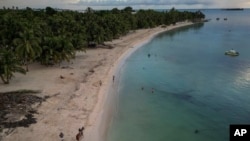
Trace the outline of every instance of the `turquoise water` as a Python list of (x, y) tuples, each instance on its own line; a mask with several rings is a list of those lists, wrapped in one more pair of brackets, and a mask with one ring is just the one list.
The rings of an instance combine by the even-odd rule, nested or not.
[[(114, 118), (108, 132), (107, 141), (229, 141), (229, 124), (250, 124), (250, 18), (250, 10), (238, 11), (207, 10), (202, 12), (204, 12), (208, 18), (212, 19), (210, 22), (186, 27), (161, 34), (156, 37), (151, 41), (133, 53), (127, 60), (121, 71), (120, 81), (118, 89), (118, 99), (117, 112), (114, 113)], [(240, 56), (236, 57), (225, 56), (224, 52), (232, 48), (240, 52)], [(214, 19), (220, 17), (219, 22)], [(227, 21), (222, 20), (227, 17)]]

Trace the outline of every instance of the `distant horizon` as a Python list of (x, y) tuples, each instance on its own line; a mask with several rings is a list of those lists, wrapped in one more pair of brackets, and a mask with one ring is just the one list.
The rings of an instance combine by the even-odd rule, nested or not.
[[(147, 10), (147, 9), (160, 10), (165, 10), (163, 9), (169, 10), (173, 8), (175, 8), (177, 10), (218, 10), (235, 9), (250, 9), (250, 8), (233, 7), (227, 8), (178, 8), (174, 7), (170, 8), (134, 8), (131, 6), (119, 7), (121, 8), (115, 7), (107, 9), (95, 9), (94, 7), (88, 6), (94, 10), (111, 10), (115, 8), (119, 9), (120, 10), (121, 10), (127, 7), (132, 7), (133, 10), (138, 10), (142, 9)], [(83, 11), (87, 9), (88, 7), (81, 9), (77, 9), (61, 8), (49, 6), (46, 6), (42, 8), (37, 8), (26, 6), (28, 7), (23, 7), (21, 8), (17, 6), (8, 7), (2, 6), (4, 7), (0, 7), (0, 9), (11, 9), (15, 8), (14, 9), (18, 8), (19, 10), (22, 9), (30, 8), (33, 9), (38, 9), (42, 10), (47, 8), (45, 7), (50, 7), (54, 9), (63, 10), (81, 11)]]
[(213, 9), (236, 8), (250, 8), (250, 1), (248, 0), (219, 0), (221, 1), (215, 0), (42, 0), (44, 1), (36, 0), (0, 0), (1, 9), (4, 5), (7, 8), (12, 8), (12, 6), (17, 7), (21, 8), (20, 9), (28, 7), (35, 8), (35, 9), (44, 8), (48, 6), (53, 8), (60, 9), (78, 10), (85, 9), (88, 7), (90, 7), (97, 10), (106, 10), (115, 8), (122, 9), (128, 6), (132, 7), (134, 9), (172, 9), (170, 8), (174, 7), (177, 9)]

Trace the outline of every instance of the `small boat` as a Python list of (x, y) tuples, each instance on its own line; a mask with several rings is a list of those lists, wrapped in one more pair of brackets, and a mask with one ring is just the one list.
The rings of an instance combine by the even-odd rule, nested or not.
[(227, 18), (224, 18), (224, 20), (227, 20)]
[(225, 52), (225, 55), (234, 56), (239, 56), (239, 52), (238, 52), (233, 49), (230, 50)]
[(216, 18), (216, 20), (219, 20), (221, 18)]

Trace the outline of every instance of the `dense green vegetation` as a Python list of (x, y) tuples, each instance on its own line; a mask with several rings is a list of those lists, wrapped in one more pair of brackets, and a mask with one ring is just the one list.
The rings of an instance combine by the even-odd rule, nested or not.
[[(59, 63), (63, 61), (69, 61), (75, 57), (75, 51), (85, 51), (85, 47), (92, 47), (96, 45), (119, 37), (128, 33), (129, 31), (144, 28), (152, 28), (161, 25), (168, 25), (187, 20), (191, 21), (195, 21), (205, 18), (204, 14), (199, 11), (195, 12), (182, 12), (178, 11), (173, 8), (171, 10), (163, 12), (159, 12), (152, 10), (140, 10), (136, 12), (130, 7), (127, 7), (121, 10), (115, 8), (111, 10), (103, 10), (95, 11), (88, 7), (85, 12), (81, 12), (66, 10), (56, 10), (50, 7), (40, 10), (35, 10), (30, 8), (22, 9), (14, 8), (8, 9), (5, 8), (0, 10), (0, 76), (4, 83), (9, 83), (10, 78), (13, 76), (13, 72), (18, 72), (25, 73), (28, 69), (28, 65), (32, 62), (37, 61), (44, 65), (47, 65)], [(21, 66), (26, 66), (25, 71)]]

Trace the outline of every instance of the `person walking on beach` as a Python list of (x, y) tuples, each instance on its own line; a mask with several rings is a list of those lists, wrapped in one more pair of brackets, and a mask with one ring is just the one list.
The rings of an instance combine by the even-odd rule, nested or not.
[(62, 141), (64, 141), (64, 135), (61, 131), (59, 135), (59, 136), (61, 140)]
[(115, 77), (113, 74), (113, 82), (114, 84)]
[(79, 127), (78, 132), (76, 136), (76, 140), (79, 141), (83, 138), (83, 133), (84, 127), (81, 128), (80, 129)]

